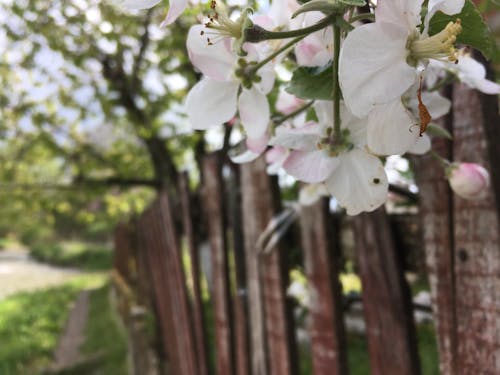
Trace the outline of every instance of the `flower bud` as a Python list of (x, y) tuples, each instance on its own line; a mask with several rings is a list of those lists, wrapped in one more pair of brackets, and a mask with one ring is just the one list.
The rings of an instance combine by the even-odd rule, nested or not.
[(465, 199), (479, 199), (484, 198), (488, 190), (490, 177), (488, 171), (480, 165), (473, 163), (453, 163), (447, 168), (446, 172), (451, 188), (456, 194)]

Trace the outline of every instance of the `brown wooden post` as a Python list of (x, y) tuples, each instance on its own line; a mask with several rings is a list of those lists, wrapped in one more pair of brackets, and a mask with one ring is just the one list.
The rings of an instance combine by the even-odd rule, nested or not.
[(334, 224), (328, 208), (328, 200), (324, 199), (312, 206), (303, 208), (301, 214), (301, 235), (304, 254), (304, 260), (310, 295), (310, 301), (309, 312), (311, 320), (310, 328), (312, 361), (315, 375), (345, 375), (349, 373), (347, 359), (347, 345), (343, 320), (342, 297), (342, 289), (339, 278), (339, 269), (340, 249), (339, 238), (340, 226)]
[(436, 319), (440, 357), (440, 370), (443, 375), (468, 374), (500, 374), (500, 321), (498, 317), (500, 306), (499, 300), (500, 278), (499, 218), (500, 208), (500, 149), (497, 143), (500, 133), (497, 97), (481, 94), (462, 85), (454, 85), (448, 96), (453, 99), (453, 111), (445, 123), (454, 136), (453, 147), (450, 142), (438, 139), (433, 141), (434, 149), (449, 160), (480, 163), (490, 170), (492, 186), (485, 200), (467, 201), (451, 193), (442, 168), (439, 164), (427, 157), (417, 161), (416, 175), (420, 190), (421, 212), (428, 269)]
[(249, 309), (251, 327), (252, 373), (257, 375), (272, 374), (294, 374), (298, 371), (296, 348), (291, 311), (288, 305), (286, 295), (286, 288), (288, 281), (288, 276), (282, 246), (277, 246), (270, 255), (260, 255), (257, 245), (257, 240), (279, 208), (279, 196), (277, 196), (277, 182), (266, 174), (266, 164), (262, 157), (254, 162), (241, 166), (241, 181), (243, 200), (243, 218), (246, 254), (248, 285)]
[[(413, 159), (416, 170), (416, 178), (419, 189), (419, 207), (421, 223), (423, 231), (423, 243), (425, 247), (426, 265), (431, 292), (440, 361), (440, 373), (444, 375), (452, 375), (457, 374), (455, 324), (456, 326), (455, 301), (455, 290), (453, 244), (453, 239), (451, 234), (453, 222), (453, 209), (451, 191), (448, 183), (444, 176), (443, 168), (438, 161), (427, 155)], [(433, 151), (446, 159), (451, 159), (451, 142), (443, 138), (434, 138), (432, 144)], [(439, 125), (452, 132), (451, 115), (438, 120)], [(451, 90), (447, 90), (447, 96), (451, 97)]]
[[(158, 238), (161, 234), (158, 228), (158, 224), (154, 210), (157, 203), (156, 200), (143, 214), (138, 222), (139, 251), (145, 262), (141, 262), (149, 272), (151, 285), (153, 289), (152, 297), (155, 310), (157, 314), (157, 321), (160, 327), (161, 340), (165, 357), (167, 361), (167, 369), (173, 373), (180, 373), (181, 369), (180, 364), (181, 360), (178, 350), (177, 335), (175, 331), (173, 314), (171, 304), (170, 290), (166, 278), (166, 272), (162, 271), (166, 268), (162, 263), (165, 259), (157, 256), (161, 253), (158, 250)], [(167, 285), (166, 289), (163, 285)]]
[(236, 374), (241, 375), (247, 375), (251, 374), (250, 344), (250, 330), (248, 310), (247, 287), (247, 281), (245, 257), (245, 251), (242, 219), (242, 203), (239, 166), (231, 163), (231, 174), (227, 185), (228, 207), (228, 221), (230, 226), (235, 269), (236, 293), (234, 297), (234, 335), (236, 350)]
[[(455, 249), (454, 256), (456, 292), (455, 302), (458, 370), (460, 374), (500, 374), (500, 232), (498, 204), (500, 188), (494, 176), (487, 198), (479, 200), (465, 200), (455, 195), (453, 201), (454, 222), (453, 231)], [(453, 100), (453, 156), (455, 161), (477, 162), (490, 170), (500, 167), (499, 138), (485, 138), (484, 128), (500, 127), (500, 118), (498, 114), (498, 104), (485, 109), (478, 92), (470, 89), (463, 85), (455, 85)], [(496, 117), (488, 119), (495, 122), (483, 125), (488, 108), (491, 111), (496, 110)], [(492, 161), (488, 157), (496, 157)]]
[(205, 216), (208, 229), (211, 251), (212, 263), (215, 316), (216, 356), (217, 375), (233, 375), (235, 367), (234, 345), (232, 325), (232, 318), (231, 295), (228, 262), (228, 258), (226, 234), (227, 229), (224, 208), (223, 185), (221, 169), (221, 158), (219, 153), (204, 156), (203, 165), (203, 196)]
[(367, 337), (370, 357), (371, 371), (372, 375), (420, 375), (420, 366), (417, 347), (410, 293), (404, 277), (402, 266), (394, 245), (387, 216), (383, 207), (373, 212), (361, 214), (354, 221), (356, 237), (356, 257), (363, 288), (362, 298), (367, 330)]
[(200, 273), (198, 245), (195, 235), (193, 224), (190, 192), (189, 187), (188, 173), (184, 173), (179, 176), (179, 188), (182, 211), (182, 218), (184, 230), (185, 240), (189, 251), (193, 286), (193, 297), (192, 306), (194, 330), (197, 352), (197, 359), (196, 363), (199, 375), (207, 375), (209, 371), (208, 367), (207, 348), (207, 342), (205, 326), (203, 316), (203, 303), (201, 295), (200, 280)]
[(174, 222), (171, 204), (167, 193), (161, 192), (159, 196), (145, 216), (142, 229), (145, 235), (146, 245), (151, 253), (149, 266), (153, 275), (157, 301), (163, 314), (160, 324), (164, 324), (163, 339), (169, 354), (173, 359), (173, 371), (179, 371), (180, 374), (193, 375), (197, 374), (196, 365), (196, 350), (192, 328), (192, 322), (181, 255), (181, 251)]

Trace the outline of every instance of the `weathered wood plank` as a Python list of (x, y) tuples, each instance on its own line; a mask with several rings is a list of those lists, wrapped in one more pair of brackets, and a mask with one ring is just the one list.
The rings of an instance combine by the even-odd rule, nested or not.
[[(150, 206), (143, 214), (139, 220), (137, 225), (139, 241), (138, 241), (140, 256), (144, 261), (140, 263), (144, 265), (145, 274), (150, 276), (150, 284), (153, 288), (152, 298), (157, 320), (160, 330), (160, 336), (163, 348), (163, 352), (167, 362), (167, 370), (173, 373), (180, 373), (181, 369), (178, 349), (177, 336), (174, 327), (174, 320), (171, 305), (170, 290), (163, 270), (162, 258), (157, 256), (159, 255), (157, 237), (160, 233), (154, 211), (154, 206)], [(167, 285), (167, 288), (161, 286)]]
[(250, 331), (248, 311), (247, 288), (244, 240), (242, 218), (242, 202), (239, 169), (239, 166), (233, 164), (231, 167), (231, 174), (227, 185), (229, 205), (228, 210), (229, 223), (232, 235), (231, 242), (234, 258), (235, 271), (236, 293), (234, 297), (234, 320), (236, 355), (236, 374), (241, 375), (249, 375), (251, 371), (250, 346)]
[(182, 212), (182, 218), (185, 240), (189, 251), (190, 257), (191, 272), (193, 288), (192, 312), (194, 333), (195, 338), (197, 359), (196, 363), (197, 367), (197, 374), (202, 375), (206, 375), (209, 373), (208, 362), (208, 352), (206, 332), (203, 316), (203, 305), (201, 293), (199, 256), (197, 239), (194, 231), (192, 214), (190, 190), (189, 189), (189, 182), (187, 173), (184, 173), (179, 176), (179, 188)]
[(203, 161), (203, 197), (205, 217), (208, 228), (208, 233), (211, 250), (212, 263), (215, 317), (215, 332), (217, 349), (216, 353), (217, 357), (216, 362), (218, 375), (233, 375), (235, 370), (235, 361), (232, 316), (231, 295), (228, 262), (228, 254), (226, 234), (227, 228), (225, 217), (223, 191), (223, 185), (220, 154), (216, 153), (205, 157)]
[(248, 284), (249, 308), (251, 327), (252, 373), (260, 375), (267, 374), (294, 374), (298, 371), (296, 349), (291, 312), (286, 296), (286, 288), (288, 281), (287, 269), (282, 247), (277, 246), (270, 255), (260, 256), (257, 244), (257, 240), (279, 208), (279, 196), (277, 196), (277, 182), (266, 174), (266, 164), (262, 157), (253, 162), (242, 166), (241, 171), (241, 181), (243, 200), (243, 220), (245, 241)]
[(410, 292), (405, 280), (401, 263), (394, 245), (387, 216), (383, 207), (373, 212), (362, 214), (355, 218), (354, 223), (356, 238), (356, 258), (362, 283), (363, 291), (362, 295), (364, 312), (367, 328), (367, 337), (370, 357), (371, 371), (372, 375), (381, 375), (420, 374), (420, 368), (412, 310)]
[[(499, 196), (495, 196), (495, 190), (490, 187), (487, 198), (479, 200), (465, 200), (455, 195), (453, 201), (454, 223), (453, 230), (455, 249), (454, 267), (456, 283), (456, 297), (455, 302), (457, 346), (457, 364), (461, 374), (500, 374), (500, 322), (497, 318), (500, 313), (500, 309), (496, 302), (500, 297), (500, 227), (497, 207)], [(489, 149), (489, 143), (494, 143), (493, 148), (498, 149), (498, 139), (485, 138), (484, 128), (500, 125), (497, 106), (496, 124), (483, 125), (485, 112), (478, 92), (461, 85), (455, 85), (453, 99), (453, 133), (454, 137), (453, 152), (454, 160), (479, 163), (491, 171), (491, 166), (500, 166), (500, 154)], [(493, 188), (496, 182), (493, 178)]]
[(343, 320), (342, 297), (342, 290), (339, 278), (339, 270), (340, 248), (339, 239), (340, 227), (334, 223), (328, 209), (328, 200), (324, 199), (312, 206), (303, 208), (301, 214), (301, 236), (304, 255), (305, 270), (308, 282), (310, 297), (309, 311), (311, 322), (309, 329), (311, 340), (312, 363), (315, 375), (345, 375), (349, 373), (347, 359), (347, 345)]

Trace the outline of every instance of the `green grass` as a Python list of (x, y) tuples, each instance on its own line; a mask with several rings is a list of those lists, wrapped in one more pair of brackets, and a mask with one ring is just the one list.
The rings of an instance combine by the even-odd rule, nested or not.
[(85, 370), (71, 372), (72, 374), (105, 375), (125, 375), (129, 373), (127, 358), (127, 347), (126, 334), (120, 324), (118, 318), (111, 303), (110, 294), (110, 286), (106, 285), (90, 293), (89, 317), (86, 328), (86, 340), (82, 348), (82, 352), (89, 356), (89, 358), (95, 358)]
[[(423, 375), (439, 375), (438, 364), (438, 357), (435, 334), (434, 327), (430, 324), (418, 325), (418, 331), (417, 329), (419, 351)], [(351, 375), (370, 375), (370, 367), (367, 341), (365, 336), (354, 334), (348, 334), (348, 363)], [(312, 366), (310, 348), (304, 345), (300, 346), (300, 374), (305, 375), (309, 375), (313, 373)]]
[(37, 260), (59, 266), (79, 268), (86, 271), (98, 271), (111, 269), (113, 253), (111, 249), (105, 246), (73, 241), (75, 242), (64, 242), (58, 243), (40, 244), (32, 246), (31, 255)]
[(19, 293), (0, 301), (0, 375), (31, 375), (41, 373), (41, 369), (48, 365), (52, 359), (52, 355), (59, 336), (63, 329), (71, 308), (72, 304), (79, 292), (83, 289), (95, 287), (102, 284), (105, 276), (96, 274), (89, 276), (79, 276), (61, 286), (29, 293)]

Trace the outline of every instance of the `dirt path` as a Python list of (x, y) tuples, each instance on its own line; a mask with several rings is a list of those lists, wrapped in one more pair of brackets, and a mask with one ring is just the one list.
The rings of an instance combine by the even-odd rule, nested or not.
[(0, 252), (0, 300), (11, 294), (22, 291), (30, 291), (51, 286), (60, 285), (74, 276), (82, 273), (78, 270), (55, 267), (35, 261), (29, 255), (27, 251), (19, 250), (4, 250)]
[(58, 371), (76, 365), (82, 360), (83, 356), (81, 355), (80, 348), (85, 340), (85, 329), (88, 316), (90, 290), (84, 290), (79, 295), (72, 310), (64, 332), (60, 338), (54, 356), (54, 363), (52, 369)]

